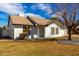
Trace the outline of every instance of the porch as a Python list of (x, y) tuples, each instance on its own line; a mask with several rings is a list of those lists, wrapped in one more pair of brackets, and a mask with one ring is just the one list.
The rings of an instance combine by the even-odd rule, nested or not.
[(30, 39), (33, 38), (40, 38), (45, 37), (45, 27), (39, 26), (32, 26), (34, 27), (30, 27), (28, 32), (29, 32), (28, 38)]

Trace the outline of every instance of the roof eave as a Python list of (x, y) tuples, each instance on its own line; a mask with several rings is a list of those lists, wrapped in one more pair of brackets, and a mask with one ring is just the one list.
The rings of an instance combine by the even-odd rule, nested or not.
[(14, 25), (18, 25), (29, 26), (33, 26), (33, 25), (21, 24), (12, 24)]

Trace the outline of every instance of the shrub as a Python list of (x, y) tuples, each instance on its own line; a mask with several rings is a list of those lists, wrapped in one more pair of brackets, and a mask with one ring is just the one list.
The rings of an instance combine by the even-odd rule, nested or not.
[(27, 33), (23, 32), (24, 33), (20, 33), (20, 37), (21, 41), (23, 38), (24, 40), (27, 35)]

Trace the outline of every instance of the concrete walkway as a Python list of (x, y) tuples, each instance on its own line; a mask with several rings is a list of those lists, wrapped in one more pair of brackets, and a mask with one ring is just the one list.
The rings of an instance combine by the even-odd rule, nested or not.
[(72, 45), (70, 44), (75, 45), (79, 45), (79, 39), (73, 39), (72, 41), (68, 40), (61, 40), (57, 42), (61, 44), (65, 44)]

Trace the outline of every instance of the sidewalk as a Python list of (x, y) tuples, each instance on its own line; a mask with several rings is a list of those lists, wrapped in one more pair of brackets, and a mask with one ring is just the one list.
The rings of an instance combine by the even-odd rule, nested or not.
[(74, 40), (69, 41), (71, 40), (62, 40), (58, 41), (58, 43), (63, 44), (74, 45), (79, 45), (79, 39), (72, 39)]

